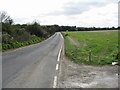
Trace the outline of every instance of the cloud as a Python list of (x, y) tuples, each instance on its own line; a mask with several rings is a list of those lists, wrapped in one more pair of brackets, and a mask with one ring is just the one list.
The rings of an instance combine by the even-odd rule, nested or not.
[(118, 25), (120, 28), (120, 2), (119, 0), (118, 7)]
[(49, 25), (54, 24), (63, 25), (67, 25), (86, 26), (117, 26), (117, 18), (118, 20), (117, 11), (117, 6), (118, 0), (19, 0), (21, 1), (13, 0), (2, 0), (1, 3), (2, 3), (0, 6), (0, 10), (5, 11), (7, 11), (10, 16), (12, 17), (16, 24), (17, 23), (27, 23), (37, 20), (43, 25)]
[(66, 2), (60, 11), (59, 9), (57, 10), (49, 13), (46, 15), (54, 15), (52, 16), (59, 15), (74, 15), (81, 14), (88, 11), (92, 8), (102, 7), (111, 3), (115, 3), (118, 1), (116, 0), (113, 1), (115, 2), (110, 2), (114, 0), (100, 0), (101, 1), (95, 0), (90, 0), (92, 1), (84, 0), (85, 1), (79, 0), (73, 0), (75, 1)]
[(78, 26), (87, 26), (85, 27), (93, 26), (100, 27), (98, 26), (104, 27), (117, 26), (118, 22), (118, 18), (117, 14), (118, 16), (117, 12), (118, 14), (117, 9), (117, 5), (115, 4), (109, 4), (103, 7), (94, 8), (90, 10), (87, 12), (81, 13), (83, 14), (75, 15), (76, 16), (73, 15), (75, 22), (76, 20), (75, 24), (76, 22)]
[(70, 15), (64, 15), (48, 16), (43, 18), (43, 22), (41, 23), (45, 24), (50, 23), (48, 24), (52, 24), (67, 25), (71, 25), (75, 26), (73, 25), (84, 27), (82, 26), (87, 27), (94, 27), (92, 26), (101, 27), (109, 27), (116, 26), (117, 28), (118, 23), (118, 19), (117, 4), (112, 4), (113, 3), (100, 7), (92, 8), (88, 11), (84, 12), (80, 14)]
[(17, 23), (21, 22), (22, 23), (26, 20), (28, 19), (26, 18), (14, 18), (14, 22)]
[(71, 15), (80, 14), (87, 11), (91, 9), (92, 6), (96, 7), (103, 6), (103, 4), (102, 3), (94, 2), (70, 2), (69, 3), (68, 2), (64, 8), (64, 9), (63, 13), (67, 15)]

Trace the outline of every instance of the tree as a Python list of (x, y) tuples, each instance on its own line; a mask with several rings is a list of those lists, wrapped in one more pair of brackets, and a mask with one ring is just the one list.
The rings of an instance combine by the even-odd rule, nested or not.
[(27, 26), (27, 31), (28, 31), (32, 34), (30, 35), (35, 35), (39, 37), (44, 37), (44, 34), (42, 29), (40, 25), (38, 24), (40, 23), (35, 22), (32, 24)]
[(0, 14), (0, 22), (5, 23), (7, 23), (12, 24), (13, 22), (13, 21), (10, 17), (5, 11), (1, 11)]

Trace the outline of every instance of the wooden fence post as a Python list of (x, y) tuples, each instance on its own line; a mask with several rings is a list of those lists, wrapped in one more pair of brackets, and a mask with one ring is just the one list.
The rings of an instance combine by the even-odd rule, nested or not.
[(75, 47), (76, 50), (75, 51), (76, 59), (78, 55), (78, 47)]
[(92, 54), (90, 49), (89, 54), (89, 62), (93, 61), (92, 60)]

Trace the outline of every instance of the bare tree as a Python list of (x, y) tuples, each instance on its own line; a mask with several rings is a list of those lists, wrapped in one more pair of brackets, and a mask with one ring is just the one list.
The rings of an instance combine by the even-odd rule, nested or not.
[(8, 14), (4, 11), (0, 11), (0, 22), (12, 24), (13, 22), (13, 21)]

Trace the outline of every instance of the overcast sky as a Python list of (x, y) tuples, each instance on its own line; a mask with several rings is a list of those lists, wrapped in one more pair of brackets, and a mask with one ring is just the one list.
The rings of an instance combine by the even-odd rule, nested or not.
[(99, 27), (107, 27), (118, 26), (118, 1), (120, 0), (0, 0), (0, 11), (6, 11), (11, 17), (14, 21), (16, 23), (21, 23), (19, 24), (27, 23), (31, 23), (35, 20), (37, 20), (42, 25), (51, 25), (55, 24), (62, 25), (68, 25), (86, 27), (94, 27), (92, 26)]

